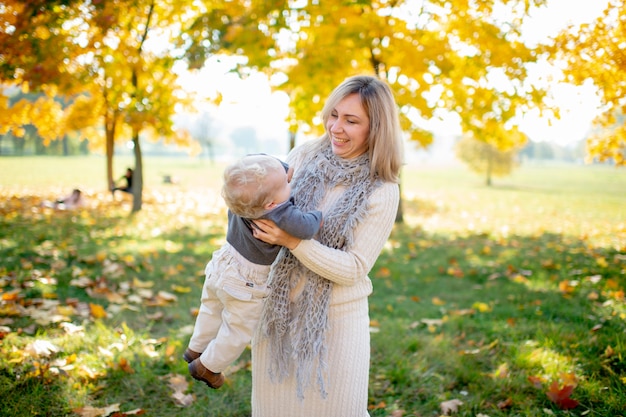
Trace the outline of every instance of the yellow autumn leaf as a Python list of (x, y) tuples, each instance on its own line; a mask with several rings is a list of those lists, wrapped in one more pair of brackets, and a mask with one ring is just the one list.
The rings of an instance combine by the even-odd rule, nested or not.
[(107, 314), (103, 306), (99, 305), (100, 304), (89, 303), (90, 310), (91, 316), (97, 319), (102, 318), (106, 318)]
[(67, 305), (60, 305), (56, 307), (57, 314), (68, 317), (74, 315), (75, 311), (74, 307)]
[(559, 289), (562, 293), (567, 294), (569, 294), (573, 292), (574, 290), (574, 286), (572, 286), (570, 281), (566, 280), (564, 280), (559, 282)]
[(447, 304), (442, 299), (436, 296), (432, 298), (431, 301), (434, 305), (441, 306)]
[(191, 287), (187, 286), (173, 285), (171, 287), (174, 292), (179, 293), (187, 293), (191, 292)]
[(491, 312), (493, 308), (486, 303), (482, 302), (475, 302), (472, 306), (472, 307), (482, 313), (489, 312)]
[(152, 288), (154, 284), (154, 282), (152, 281), (142, 281), (137, 278), (134, 278), (133, 281), (133, 287), (138, 288)]
[(384, 278), (388, 277), (391, 275), (391, 271), (386, 267), (380, 267), (376, 275), (377, 277)]
[(508, 377), (510, 373), (508, 365), (509, 364), (503, 363), (498, 368), (492, 375), (492, 377), (497, 378), (503, 379)]
[(107, 253), (103, 251), (101, 251), (96, 254), (96, 259), (98, 262), (102, 262), (106, 259)]
[(523, 284), (528, 282), (528, 279), (524, 276), (520, 274), (515, 274), (511, 279), (512, 281), (516, 283)]
[(126, 373), (131, 374), (135, 372), (130, 363), (126, 358), (120, 358), (119, 362), (118, 363), (119, 369), (120, 369)]

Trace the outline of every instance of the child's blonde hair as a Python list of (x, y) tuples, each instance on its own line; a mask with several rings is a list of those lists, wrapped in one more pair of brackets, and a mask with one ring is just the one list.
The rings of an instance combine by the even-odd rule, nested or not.
[(272, 187), (267, 185), (265, 179), (271, 171), (284, 168), (279, 160), (269, 155), (249, 155), (238, 160), (226, 168), (224, 172), (224, 183), (222, 189), (221, 194), (230, 210), (235, 214), (242, 217), (253, 219), (258, 218), (266, 212), (265, 206), (272, 202), (273, 192)]

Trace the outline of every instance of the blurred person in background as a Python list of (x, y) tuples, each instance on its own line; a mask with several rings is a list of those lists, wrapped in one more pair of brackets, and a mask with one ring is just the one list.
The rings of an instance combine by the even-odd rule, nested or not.
[(133, 171), (131, 168), (127, 168), (126, 173), (117, 181), (123, 180), (125, 183), (125, 185), (119, 187), (114, 185), (114, 186), (111, 191), (114, 197), (116, 191), (120, 191), (131, 194), (133, 193), (132, 187), (133, 175)]
[(76, 188), (69, 195), (62, 197), (58, 199), (53, 202), (45, 201), (42, 204), (43, 206), (62, 210), (69, 209), (69, 210), (78, 208), (84, 206), (85, 202), (84, 196), (81, 190)]

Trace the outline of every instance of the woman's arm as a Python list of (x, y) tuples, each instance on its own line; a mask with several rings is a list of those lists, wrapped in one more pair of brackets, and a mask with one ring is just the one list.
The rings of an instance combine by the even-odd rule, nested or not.
[(340, 285), (352, 285), (365, 278), (373, 266), (389, 236), (395, 220), (399, 199), (399, 188), (397, 184), (386, 183), (372, 193), (367, 214), (355, 229), (353, 247), (346, 251), (330, 248), (315, 240), (300, 240), (289, 235), (277, 228), (274, 224), (263, 221), (258, 225), (265, 231), (255, 231), (255, 236), (269, 243), (279, 244), (290, 249), (303, 265), (315, 273)]
[(353, 285), (366, 277), (380, 254), (392, 230), (397, 213), (399, 198), (399, 188), (397, 184), (386, 183), (375, 191), (370, 197), (370, 203), (367, 214), (357, 227), (354, 234), (353, 247), (346, 251), (330, 248), (315, 240), (308, 240), (300, 242), (292, 251), (302, 264), (315, 273), (340, 285)]

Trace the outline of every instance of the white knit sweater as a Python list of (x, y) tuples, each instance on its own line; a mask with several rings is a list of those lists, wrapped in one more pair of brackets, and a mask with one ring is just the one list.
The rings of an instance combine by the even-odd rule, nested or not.
[[(369, 322), (367, 298), (372, 292), (372, 283), (368, 275), (389, 236), (393, 226), (399, 201), (399, 186), (393, 183), (385, 183), (370, 195), (368, 214), (355, 230), (353, 247), (346, 251), (329, 248), (314, 240), (303, 240), (292, 252), (306, 267), (323, 277), (334, 282), (329, 315), (330, 328), (327, 334), (328, 354), (328, 398), (322, 398), (314, 382), (305, 393), (304, 401), (297, 399), (295, 379), (292, 375), (281, 383), (271, 382), (268, 373), (269, 356), (266, 341), (253, 341), (253, 374), (252, 417), (361, 417), (368, 416), (367, 408), (370, 346), (369, 341)], [(341, 194), (341, 187), (329, 190), (320, 208), (323, 213)], [(297, 302), (298, 290), (292, 292), (292, 300)]]

